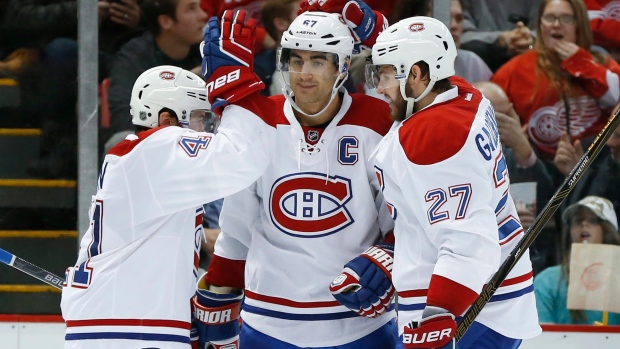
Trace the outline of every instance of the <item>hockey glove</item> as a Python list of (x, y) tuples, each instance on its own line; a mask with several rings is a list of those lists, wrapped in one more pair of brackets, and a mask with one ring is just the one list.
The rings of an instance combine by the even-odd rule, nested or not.
[(331, 282), (329, 289), (335, 299), (345, 306), (362, 316), (373, 318), (380, 316), (388, 310), (391, 304), (395, 289), (392, 284), (391, 275), (393, 260), (393, 244), (380, 244), (371, 247), (363, 253), (346, 264), (341, 274)]
[(255, 92), (262, 90), (266, 86), (253, 71), (254, 49), (256, 22), (252, 17), (245, 22), (246, 12), (242, 10), (233, 15), (233, 11), (225, 11), (220, 24), (217, 17), (212, 17), (209, 21), (204, 33), (204, 40), (201, 44), (200, 48), (202, 56), (202, 71), (207, 81), (207, 87), (208, 99), (217, 115), (221, 115), (221, 109), (230, 103), (233, 103)]
[(240, 326), (239, 319), (241, 304), (243, 297), (243, 292), (239, 295), (230, 293), (224, 294), (220, 294), (199, 288), (192, 300), (193, 321), (197, 331), (199, 348), (204, 349), (239, 349), (239, 336)]
[(443, 308), (428, 306), (423, 310), (422, 320), (419, 322), (412, 322), (404, 328), (403, 339), (404, 349), (422, 348), (429, 348), (452, 349), (456, 347), (455, 335), (456, 329), (456, 325), (455, 316)]
[(380, 12), (374, 11), (364, 2), (360, 0), (304, 0), (300, 5), (299, 13), (310, 11), (317, 11), (331, 13), (338, 13), (342, 15), (347, 25), (352, 29), (355, 34), (356, 43), (353, 53), (359, 53), (362, 47), (371, 48), (374, 44), (379, 34), (388, 27), (388, 21)]

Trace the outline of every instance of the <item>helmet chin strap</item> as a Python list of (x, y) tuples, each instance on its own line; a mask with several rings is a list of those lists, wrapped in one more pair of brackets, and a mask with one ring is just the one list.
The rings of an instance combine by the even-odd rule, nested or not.
[(414, 104), (419, 101), (427, 95), (432, 89), (436, 81), (433, 79), (430, 80), (429, 83), (425, 89), (421, 94), (421, 95), (416, 98), (408, 97), (406, 93), (406, 87), (407, 79), (400, 79), (400, 91), (402, 96), (407, 103), (406, 112), (405, 118), (406, 118), (412, 115), (413, 111)]
[(311, 117), (315, 117), (321, 114), (328, 108), (335, 98), (338, 92), (339, 88), (343, 85), (349, 73), (339, 74), (339, 76), (334, 83), (332, 89), (331, 96), (329, 102), (325, 106), (325, 107), (318, 112), (313, 114), (310, 114), (302, 110), (296, 103), (293, 98), (294, 93), (290, 87), (290, 83), (285, 83), (286, 87), (285, 88), (284, 94), (286, 98), (291, 104), (294, 109), (306, 116)]

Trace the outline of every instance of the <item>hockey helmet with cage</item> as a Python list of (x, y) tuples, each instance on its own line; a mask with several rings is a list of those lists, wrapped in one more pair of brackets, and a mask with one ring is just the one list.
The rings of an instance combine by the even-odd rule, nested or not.
[(137, 126), (142, 126), (148, 128), (153, 128), (158, 126), (160, 111), (165, 108), (172, 110), (176, 115), (181, 126), (185, 128), (191, 128), (198, 131), (204, 130), (204, 122), (212, 116), (211, 107), (208, 101), (204, 80), (192, 72), (173, 66), (164, 65), (152, 68), (141, 74), (134, 84), (131, 97), (130, 110), (132, 117), (132, 123)]
[[(354, 45), (354, 39), (349, 28), (340, 14), (317, 12), (306, 12), (296, 17), (282, 36), (281, 45), (277, 54), (277, 68), (280, 72), (284, 81), (283, 93), (287, 99), (296, 110), (307, 116), (316, 116), (323, 112), (334, 99), (339, 89), (344, 83), (348, 76), (350, 61)], [(289, 63), (291, 50), (302, 50), (318, 52), (324, 52), (330, 54), (338, 68), (336, 81), (332, 87), (330, 102), (320, 112), (310, 115), (300, 109), (293, 99), (294, 93), (290, 84), (290, 76)]]
[[(457, 54), (457, 49), (449, 29), (440, 21), (430, 17), (418, 16), (402, 20), (390, 26), (379, 35), (375, 44), (372, 49), (372, 65), (366, 65), (366, 81), (369, 88), (376, 88), (378, 80), (374, 74), (381, 65), (392, 65), (396, 71), (395, 78), (399, 80), (401, 96), (407, 101), (407, 116), (411, 115), (414, 103), (426, 96), (432, 89), (436, 82), (454, 75), (454, 64)], [(407, 97), (405, 90), (406, 82), (413, 65), (421, 61), (427, 63), (429, 68), (429, 84), (418, 98)]]

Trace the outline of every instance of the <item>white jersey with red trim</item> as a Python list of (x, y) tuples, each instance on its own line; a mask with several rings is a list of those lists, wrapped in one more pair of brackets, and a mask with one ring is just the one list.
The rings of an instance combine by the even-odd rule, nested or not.
[(202, 237), (202, 204), (234, 193), (250, 185), (263, 173), (271, 156), (274, 129), (248, 110), (235, 106), (228, 106), (217, 134), (201, 133), (179, 127), (166, 127), (153, 129), (129, 136), (106, 154), (97, 184), (97, 193), (92, 198), (90, 212), (91, 223), (81, 242), (79, 255), (75, 266), (67, 269), (61, 304), (62, 313), (67, 325), (65, 341), (67, 348), (147, 348), (190, 348), (190, 299), (195, 293), (199, 250)]
[[(426, 302), (432, 275), (479, 294), (483, 286), (498, 269), (501, 263), (524, 235), (509, 189), (509, 179), (493, 109), (488, 100), (462, 79), (453, 79), (459, 83), (435, 98), (434, 102), (393, 128), (380, 143), (373, 157), (386, 201), (395, 221), (395, 255), (393, 269), (393, 281), (399, 296), (398, 311), (399, 332), (403, 334), (403, 327), (414, 320), (419, 322)], [(475, 320), (505, 336), (518, 339), (530, 338), (540, 333), (533, 290), (533, 278), (529, 253), (526, 252)], [(440, 287), (434, 291), (449, 304), (457, 295), (454, 287)]]
[[(374, 320), (361, 317), (338, 303), (329, 292), (330, 282), (340, 274), (345, 264), (359, 255), (393, 229), (393, 221), (386, 209), (373, 166), (368, 159), (374, 148), (391, 125), (387, 103), (365, 95), (348, 95), (345, 91), (341, 109), (323, 131), (300, 126), (295, 117), (290, 103), (282, 96), (275, 97), (280, 106), (273, 159), (264, 175), (251, 187), (225, 199), (220, 218), (221, 233), (215, 245), (215, 255), (211, 265), (218, 265), (224, 270), (230, 270), (232, 260), (245, 260), (245, 298), (241, 316), (245, 324), (276, 339), (301, 347), (320, 347), (342, 345), (368, 335), (395, 317), (394, 310)], [(212, 284), (221, 285), (227, 281), (222, 279), (209, 279)]]

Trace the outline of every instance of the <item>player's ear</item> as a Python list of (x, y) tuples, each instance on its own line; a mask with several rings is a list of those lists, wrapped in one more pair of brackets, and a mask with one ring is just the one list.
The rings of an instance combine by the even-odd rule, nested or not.
[(178, 119), (169, 112), (167, 111), (162, 111), (159, 116), (158, 125), (161, 126), (178, 126)]
[(408, 82), (412, 84), (414, 84), (416, 80), (421, 80), (421, 78), (422, 76), (420, 67), (416, 64), (412, 65), (408, 78)]

